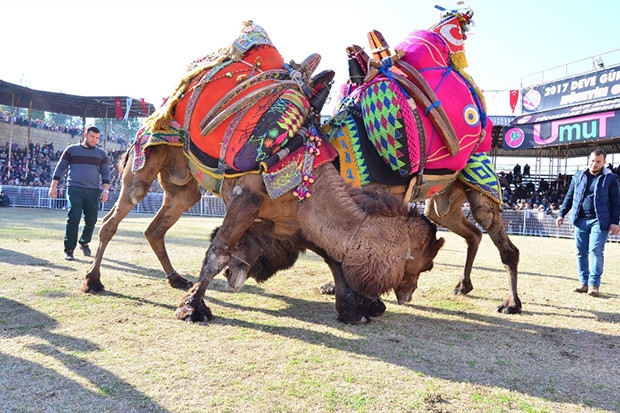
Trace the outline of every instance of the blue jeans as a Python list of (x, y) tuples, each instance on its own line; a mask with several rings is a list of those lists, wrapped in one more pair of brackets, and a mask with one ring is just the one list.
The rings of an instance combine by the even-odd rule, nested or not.
[(574, 223), (574, 230), (577, 253), (577, 268), (581, 285), (585, 285), (599, 287), (604, 266), (604, 249), (609, 235), (609, 231), (601, 231), (598, 219), (593, 219), (577, 218)]
[(67, 205), (68, 211), (64, 242), (64, 251), (73, 251), (78, 241), (78, 234), (80, 221), (83, 213), (84, 217), (84, 227), (79, 242), (81, 244), (87, 244), (91, 241), (93, 233), (98, 217), (98, 213), (101, 191), (100, 189), (90, 189), (70, 186), (67, 190), (67, 196), (68, 200)]

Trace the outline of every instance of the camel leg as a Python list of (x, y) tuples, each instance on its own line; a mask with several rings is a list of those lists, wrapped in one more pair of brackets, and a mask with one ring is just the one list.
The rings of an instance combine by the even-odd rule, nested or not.
[(372, 298), (361, 295), (353, 291), (346, 282), (342, 270), (342, 264), (336, 261), (332, 258), (324, 251), (315, 245), (308, 243), (302, 247), (313, 251), (318, 255), (322, 257), (330, 269), (334, 278), (332, 286), (336, 301), (335, 306), (338, 315), (337, 319), (342, 322), (348, 324), (360, 324), (370, 322), (372, 317), (379, 317), (385, 312), (386, 306), (380, 298)]
[(335, 295), (335, 308), (338, 315), (337, 319), (342, 322), (348, 324), (360, 324), (370, 322), (372, 317), (380, 317), (385, 311), (386, 307), (382, 300), (378, 297), (373, 299), (369, 297), (363, 296), (353, 291), (346, 282), (342, 273), (342, 268), (341, 263), (336, 262), (331, 259), (324, 260), (330, 268), (334, 277)]
[(519, 250), (510, 240), (506, 232), (502, 221), (501, 212), (498, 205), (488, 198), (477, 191), (470, 190), (466, 192), (468, 200), (471, 206), (474, 219), (483, 227), (494, 243), (500, 254), (501, 260), (507, 272), (509, 283), (509, 292), (507, 298), (498, 308), (498, 312), (509, 314), (517, 314), (522, 312), (522, 305), (517, 292), (517, 283), (518, 273), (517, 268), (519, 260)]
[[(164, 156), (164, 152), (159, 152), (159, 155), (150, 157), (144, 168), (134, 174), (130, 167), (124, 168), (122, 179), (122, 187), (118, 200), (109, 212), (103, 219), (98, 234), (99, 241), (94, 260), (87, 272), (81, 288), (84, 293), (96, 293), (104, 290), (105, 288), (100, 279), (101, 275), (100, 270), (101, 264), (106, 247), (115, 234), (121, 221), (124, 219), (134, 206), (140, 202), (147, 194), (152, 182), (155, 180)], [(129, 156), (126, 165), (130, 166), (133, 159), (133, 151)]]
[[(466, 262), (458, 282), (453, 291), (454, 295), (466, 295), (474, 289), (470, 276), (482, 236), (482, 232), (472, 223), (466, 218), (462, 211), (461, 207), (465, 196), (465, 192), (456, 188), (453, 183), (451, 190), (438, 195), (435, 199), (427, 200), (425, 214), (433, 221), (437, 224), (444, 227), (463, 238), (467, 245)], [(440, 205), (449, 205), (449, 209), (439, 212), (437, 211), (436, 202)]]
[(227, 205), (227, 211), (222, 224), (205, 255), (199, 277), (192, 289), (182, 299), (175, 312), (176, 317), (181, 320), (196, 322), (212, 320), (213, 316), (210, 309), (206, 305), (203, 298), (207, 288), (212, 279), (228, 264), (232, 252), (243, 234), (252, 224), (259, 214), (262, 201), (262, 197), (249, 189), (251, 187), (238, 185), (234, 189), (235, 194)]
[[(164, 190), (164, 196), (162, 205), (153, 220), (145, 231), (144, 234), (152, 249), (158, 259), (167, 278), (169, 285), (175, 288), (188, 290), (194, 284), (177, 273), (170, 261), (165, 244), (165, 236), (168, 230), (179, 220), (183, 213), (190, 208), (200, 200), (201, 195), (197, 181), (191, 177), (189, 170), (184, 167), (172, 176), (170, 168), (164, 167), (160, 173), (159, 178), (160, 184)], [(179, 181), (180, 175), (183, 179)]]

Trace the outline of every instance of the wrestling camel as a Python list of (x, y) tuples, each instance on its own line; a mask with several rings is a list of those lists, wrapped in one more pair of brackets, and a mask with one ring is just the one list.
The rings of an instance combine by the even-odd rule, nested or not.
[[(472, 13), (466, 10), (448, 13), (439, 23), (428, 30), (416, 30), (394, 49), (390, 49), (380, 33), (374, 30), (368, 35), (373, 53), (372, 59), (358, 46), (348, 47), (350, 81), (342, 89), (338, 112), (331, 117), (324, 128), (326, 139), (332, 142), (339, 154), (337, 164), (342, 177), (356, 187), (387, 190), (406, 203), (426, 200), (425, 214), (432, 220), (464, 238), (467, 244), (467, 256), (463, 271), (452, 293), (464, 295), (474, 290), (470, 275), (483, 233), (463, 214), (462, 203), (467, 198), (473, 218), (489, 235), (498, 250), (508, 276), (509, 286), (507, 297), (498, 307), (499, 312), (510, 314), (521, 313), (522, 305), (517, 292), (519, 250), (510, 240), (502, 223), (499, 187), (493, 167), (483, 153), (490, 149), (491, 124), (484, 111), (484, 100), (476, 85), (463, 70), (466, 65), (462, 46)], [(263, 279), (274, 274), (258, 274), (259, 269), (237, 262), (230, 265), (227, 275), (233, 289), (239, 289), (248, 277)], [(242, 242), (242, 247), (258, 262), (272, 261), (276, 257)], [(401, 305), (411, 299), (411, 295), (397, 298)], [(259, 238), (268, 244), (268, 232)], [(452, 36), (444, 36), (448, 28)]]
[[(96, 256), (82, 286), (84, 292), (102, 291), (100, 267), (105, 249), (122, 219), (145, 196), (156, 175), (165, 193), (163, 204), (145, 234), (172, 286), (186, 288), (191, 283), (174, 271), (165, 249), (164, 238), (166, 232), (200, 197), (198, 183), (222, 197), (227, 206), (227, 212), (220, 230), (207, 251), (198, 280), (178, 306), (176, 314), (179, 319), (191, 321), (210, 320), (212, 315), (203, 298), (210, 281), (228, 264), (235, 245), (257, 218), (273, 221), (275, 235), (319, 250), (333, 272), (336, 289), (336, 308), (339, 320), (349, 323), (361, 323), (381, 314), (385, 308), (378, 296), (400, 286), (407, 277), (417, 278), (420, 271), (432, 268), (432, 260), (444, 241), (436, 239), (434, 226), (418, 225), (425, 218), (413, 216), (406, 208), (379, 208), (375, 205), (390, 204), (391, 195), (352, 195), (332, 163), (337, 154), (328, 142), (323, 143), (319, 133), (316, 99), (325, 96), (329, 82), (310, 75), (318, 63), (316, 54), (300, 64), (285, 64), (261, 27), (249, 22), (232, 46), (193, 63), (164, 108), (147, 120), (147, 125), (139, 133), (125, 164), (120, 198), (103, 220)], [(364, 196), (377, 200), (373, 208), (365, 209)], [(427, 241), (423, 248), (418, 244), (418, 238)]]

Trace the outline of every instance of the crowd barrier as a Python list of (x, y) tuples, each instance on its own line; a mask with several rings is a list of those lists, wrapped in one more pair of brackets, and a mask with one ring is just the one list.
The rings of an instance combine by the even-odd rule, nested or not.
[[(48, 188), (38, 187), (12, 186), (3, 185), (1, 188), (10, 197), (11, 203), (11, 207), (36, 208), (65, 209), (67, 201), (63, 196), (53, 199), (48, 196)], [(224, 217), (226, 210), (225, 205), (222, 199), (210, 193), (205, 193), (197, 203), (189, 210), (184, 214), (187, 215), (209, 217)], [(138, 204), (132, 209), (131, 213), (148, 213), (153, 214), (158, 211), (163, 201), (163, 193), (151, 192)], [(120, 193), (116, 191), (111, 191), (108, 201), (101, 204), (100, 211), (109, 211), (117, 200)]]
[[(547, 214), (532, 210), (505, 210), (502, 213), (503, 224), (508, 234), (513, 235), (539, 236), (561, 238), (573, 238), (573, 226), (566, 220), (564, 225), (560, 229), (554, 224), (558, 213)], [(0, 188), (8, 194), (11, 200), (11, 207), (62, 209), (66, 209), (66, 200), (63, 196), (55, 199), (49, 197), (47, 188), (38, 187), (8, 186), (4, 185)], [(222, 199), (212, 194), (206, 192), (196, 204), (183, 215), (209, 217), (224, 217), (227, 210)], [(131, 213), (140, 213), (155, 214), (159, 209), (163, 201), (163, 193), (151, 192), (138, 204), (132, 209)], [(109, 211), (118, 198), (120, 192), (112, 191), (108, 201), (101, 204), (101, 211)], [(473, 219), (468, 209), (464, 206), (464, 212), (470, 221), (483, 230)], [(620, 235), (610, 236), (609, 241), (620, 242)], [(422, 214), (424, 206), (417, 205)]]

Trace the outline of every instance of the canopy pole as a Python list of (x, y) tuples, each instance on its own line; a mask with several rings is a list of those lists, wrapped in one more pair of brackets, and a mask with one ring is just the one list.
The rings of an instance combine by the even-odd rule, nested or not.
[(106, 149), (108, 137), (108, 125), (109, 121), (108, 116), (108, 109), (110, 109), (106, 106), (105, 116), (104, 129), (104, 142), (103, 147), (105, 151)]
[(12, 100), (11, 106), (10, 127), (10, 137), (8, 155), (8, 163), (9, 181), (11, 176), (12, 170), (12, 155), (13, 133), (13, 129), (15, 113), (15, 94), (13, 93), (11, 94)]
[(28, 123), (27, 136), (26, 155), (25, 164), (25, 168), (27, 175), (29, 172), (29, 149), (31, 141), (31, 129), (32, 119), (31, 115), (32, 109), (32, 99), (30, 99), (28, 113)]

